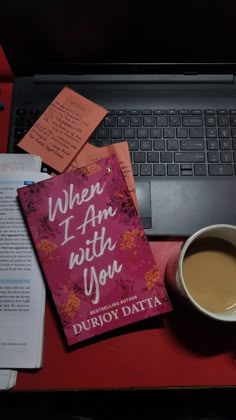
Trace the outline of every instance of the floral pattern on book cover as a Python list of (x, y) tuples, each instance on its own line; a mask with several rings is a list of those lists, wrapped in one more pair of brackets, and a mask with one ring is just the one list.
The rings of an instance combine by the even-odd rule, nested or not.
[(76, 343), (128, 324), (170, 311), (171, 305), (162, 279), (151, 250), (139, 216), (115, 155), (82, 168), (62, 174), (18, 190), (19, 199), (45, 278), (50, 290), (69, 345)]

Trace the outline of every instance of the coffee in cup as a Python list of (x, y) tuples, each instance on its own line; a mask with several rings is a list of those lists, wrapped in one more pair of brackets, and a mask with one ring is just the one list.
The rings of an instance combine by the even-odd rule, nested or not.
[(180, 253), (178, 251), (170, 257), (167, 267), (167, 282), (173, 290), (177, 292), (181, 296), (196, 309), (208, 316), (219, 320), (230, 321), (236, 321), (236, 226), (228, 225), (213, 225), (202, 229), (194, 234), (184, 243)]

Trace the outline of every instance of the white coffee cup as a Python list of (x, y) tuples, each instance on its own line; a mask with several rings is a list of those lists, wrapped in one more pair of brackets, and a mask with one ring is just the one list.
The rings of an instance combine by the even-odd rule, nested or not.
[[(206, 238), (215, 238), (222, 239), (232, 244), (236, 247), (236, 225), (218, 224), (205, 227), (193, 234), (186, 240), (181, 248), (177, 247), (170, 256), (167, 266), (166, 275), (167, 284), (173, 292), (176, 292), (188, 304), (208, 317), (222, 321), (236, 321), (236, 305), (234, 310), (221, 312), (212, 312), (206, 309), (195, 300), (187, 287), (183, 272), (183, 264), (186, 253), (194, 242), (199, 239)], [(236, 283), (236, 276), (235, 281)]]

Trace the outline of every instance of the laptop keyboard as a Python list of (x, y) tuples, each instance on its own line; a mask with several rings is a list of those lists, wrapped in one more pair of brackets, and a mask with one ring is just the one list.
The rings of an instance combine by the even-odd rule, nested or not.
[[(120, 109), (110, 111), (91, 137), (90, 143), (100, 147), (125, 140), (128, 142), (134, 177), (149, 176), (155, 177), (166, 176), (195, 176), (199, 177), (210, 176), (236, 176), (236, 109), (209, 109), (205, 110), (195, 109), (191, 110), (185, 109), (154, 109), (136, 109), (130, 110)], [(15, 139), (16, 145), (27, 132), (41, 114), (40, 110), (33, 109), (29, 110), (20, 109), (16, 111), (15, 128)]]

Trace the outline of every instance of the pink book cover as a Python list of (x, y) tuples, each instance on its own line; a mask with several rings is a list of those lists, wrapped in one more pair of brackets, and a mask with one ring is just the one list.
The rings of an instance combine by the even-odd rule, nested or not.
[(31, 235), (38, 258), (58, 313), (69, 346), (114, 329), (154, 316), (167, 312), (172, 309), (165, 287), (138, 214), (115, 155), (102, 159), (91, 165), (18, 189), (19, 202)]

